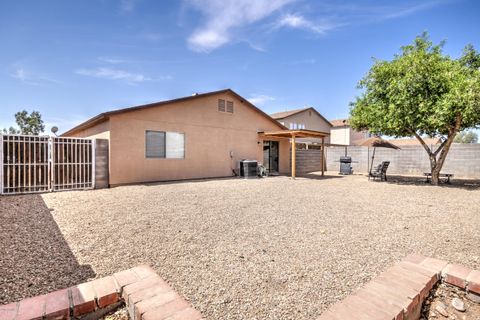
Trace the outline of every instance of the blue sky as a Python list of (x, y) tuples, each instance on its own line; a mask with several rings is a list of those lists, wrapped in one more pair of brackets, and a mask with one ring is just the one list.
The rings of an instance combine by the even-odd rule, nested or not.
[(41, 111), (48, 128), (56, 124), (62, 132), (82, 121), (103, 111), (226, 88), (231, 88), (269, 113), (308, 106), (313, 106), (329, 119), (347, 116), (350, 102), (358, 92), (355, 85), (372, 64), (372, 57), (389, 60), (401, 45), (409, 44), (421, 31), (428, 31), (435, 42), (446, 40), (445, 53), (458, 57), (467, 42), (480, 49), (480, 3), (474, 0), (400, 1), (214, 0), (157, 1), (153, 0), (96, 0), (76, 1), (50, 0), (42, 1), (2, 0), (0, 4), (0, 98), (0, 128), (13, 124), (13, 114), (22, 109)]

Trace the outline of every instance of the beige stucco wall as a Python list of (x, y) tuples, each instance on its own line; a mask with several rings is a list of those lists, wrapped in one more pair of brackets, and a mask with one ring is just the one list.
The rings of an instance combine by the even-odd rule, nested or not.
[(70, 135), (68, 136), (75, 137), (85, 138), (98, 139), (109, 139), (110, 137), (110, 122), (111, 121), (107, 120), (103, 122), (89, 128), (77, 132)]
[(330, 134), (330, 140), (332, 144), (347, 145), (351, 145), (356, 141), (364, 139), (369, 136), (367, 132), (355, 131), (349, 126), (344, 127), (335, 127), (331, 129)]
[(333, 144), (345, 145), (349, 145), (350, 143), (350, 128), (348, 127), (335, 127), (331, 129), (330, 134), (330, 142)]
[[(279, 130), (278, 125), (264, 117), (233, 96), (217, 95), (187, 101), (114, 115), (110, 119), (110, 185), (131, 183), (213, 177), (223, 177), (232, 175), (232, 169), (236, 168), (240, 159), (255, 159), (263, 163), (263, 142), (259, 137), (256, 131), (273, 130)], [(171, 131), (185, 133), (185, 159), (154, 159), (145, 157), (145, 130)], [(281, 140), (279, 159), (280, 173), (290, 173), (289, 161), (290, 147), (288, 140)], [(231, 114), (217, 111), (217, 102), (219, 98), (234, 101), (235, 113)], [(229, 157), (232, 150), (233, 158)]]
[[(327, 122), (315, 112), (311, 110), (306, 110), (290, 116), (283, 119), (279, 119), (279, 122), (283, 123), (288, 128), (290, 128), (290, 123), (303, 124), (305, 125), (305, 129), (312, 130), (329, 133), (330, 131), (331, 125)], [(321, 139), (311, 138), (304, 138), (296, 140), (298, 142), (321, 143)], [(330, 142), (329, 137), (325, 137), (325, 143)]]

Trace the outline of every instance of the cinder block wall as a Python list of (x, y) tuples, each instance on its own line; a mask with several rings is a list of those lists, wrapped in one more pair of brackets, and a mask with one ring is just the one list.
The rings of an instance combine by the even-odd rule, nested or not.
[[(376, 148), (374, 166), (383, 161), (390, 161), (391, 163), (388, 172), (392, 174), (419, 175), (430, 171), (430, 164), (427, 153), (422, 146), (405, 146), (398, 150), (383, 148)], [(453, 173), (455, 177), (480, 179), (480, 144), (453, 144), (450, 150), (442, 170), (445, 173)], [(368, 163), (371, 159), (373, 148), (354, 146), (349, 146), (347, 149), (347, 154), (352, 157), (352, 167), (355, 173), (367, 173)], [(332, 171), (339, 171), (339, 160), (341, 156), (345, 155), (345, 147), (326, 147), (326, 156), (327, 170)]]

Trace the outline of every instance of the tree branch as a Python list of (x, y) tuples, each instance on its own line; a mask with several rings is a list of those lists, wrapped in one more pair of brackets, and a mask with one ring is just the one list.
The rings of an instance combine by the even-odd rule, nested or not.
[(441, 150), (443, 149), (446, 144), (448, 140), (449, 136), (447, 136), (447, 137), (436, 150), (437, 151), (433, 152), (433, 155), (436, 157)]
[(408, 129), (408, 131), (414, 135), (424, 148), (430, 156), (431, 154), (432, 156), (432, 152), (430, 148), (421, 137), (417, 132), (411, 129)]

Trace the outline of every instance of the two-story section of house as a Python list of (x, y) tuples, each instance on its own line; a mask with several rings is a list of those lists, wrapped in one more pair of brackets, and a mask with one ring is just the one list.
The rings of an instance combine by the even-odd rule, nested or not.
[[(305, 107), (307, 108), (298, 109), (275, 113), (271, 114), (270, 116), (284, 126), (292, 130), (311, 130), (329, 133), (332, 127), (331, 123), (313, 107)], [(304, 143), (308, 146), (309, 145), (321, 144), (321, 140), (314, 138), (303, 138), (301, 139), (297, 139), (297, 143)], [(329, 139), (327, 137), (324, 142), (329, 143)]]

